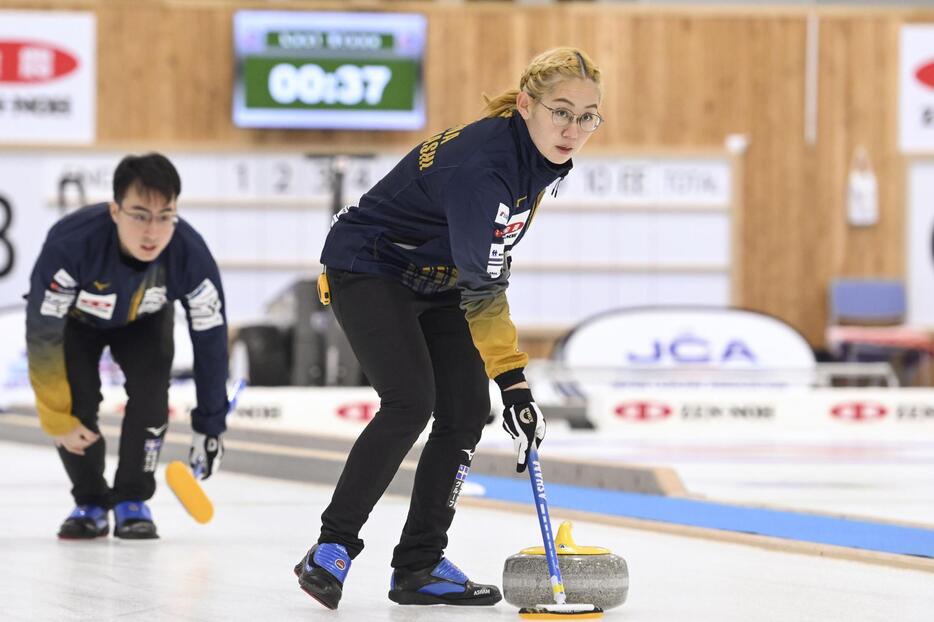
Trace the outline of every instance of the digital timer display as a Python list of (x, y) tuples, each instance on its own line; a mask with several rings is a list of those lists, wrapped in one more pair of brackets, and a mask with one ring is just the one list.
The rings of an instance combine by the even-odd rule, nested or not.
[(418, 14), (239, 11), (234, 15), (234, 36), (237, 65), (233, 114), (234, 122), (241, 127), (344, 129), (419, 129), (424, 126), (423, 58), (426, 28), (426, 19)]

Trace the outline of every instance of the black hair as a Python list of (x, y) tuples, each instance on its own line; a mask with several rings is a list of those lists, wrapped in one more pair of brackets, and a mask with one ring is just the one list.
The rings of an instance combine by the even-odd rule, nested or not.
[(149, 153), (141, 156), (129, 155), (123, 158), (114, 171), (113, 180), (113, 193), (115, 202), (120, 204), (131, 186), (136, 184), (143, 189), (157, 192), (170, 201), (178, 197), (181, 190), (181, 183), (179, 175), (173, 164), (164, 156), (158, 153)]

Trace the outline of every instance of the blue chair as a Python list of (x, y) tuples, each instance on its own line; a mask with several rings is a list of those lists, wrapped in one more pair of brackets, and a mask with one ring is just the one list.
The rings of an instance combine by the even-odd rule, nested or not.
[[(905, 286), (900, 280), (888, 279), (860, 279), (851, 278), (832, 280), (829, 291), (829, 325), (894, 326), (903, 324), (907, 315), (907, 299)], [(918, 380), (918, 370), (923, 352), (918, 350), (864, 343), (845, 343), (839, 353), (839, 360), (854, 362), (891, 362), (900, 377), (900, 383), (904, 385)]]
[(900, 280), (882, 279), (837, 279), (831, 282), (829, 303), (830, 325), (871, 325), (878, 326), (903, 324), (907, 311), (907, 298), (904, 284)]

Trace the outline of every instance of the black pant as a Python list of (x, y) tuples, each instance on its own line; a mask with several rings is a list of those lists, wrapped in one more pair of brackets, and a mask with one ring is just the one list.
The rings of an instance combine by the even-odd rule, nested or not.
[(395, 547), (392, 564), (395, 568), (423, 569), (439, 560), (447, 543), (447, 531), (452, 522), (459, 493), (490, 409), (489, 385), (482, 360), (473, 343), (457, 290), (431, 295), (419, 294), (389, 277), (344, 272), (328, 269), (333, 311), (346, 334), (366, 376), (380, 396), (380, 409), (358, 438), (350, 452), (329, 506), (323, 511), (320, 541), (343, 544), (353, 558), (364, 548), (358, 534), (374, 506), (388, 486), (402, 461), (433, 414), (434, 422), (417, 467), (409, 511), (399, 544)]
[(64, 347), (66, 371), (71, 390), (73, 415), (87, 428), (99, 434), (98, 408), (102, 399), (99, 361), (106, 345), (126, 378), (124, 386), (128, 397), (121, 430), (119, 460), (112, 491), (104, 478), (105, 458), (105, 441), (103, 437), (86, 449), (84, 456), (73, 454), (60, 447), (58, 451), (73, 486), (71, 491), (77, 505), (92, 504), (109, 508), (122, 500), (148, 500), (155, 492), (155, 471), (168, 421), (168, 391), (174, 348), (173, 334), (174, 308), (168, 304), (163, 310), (119, 328), (104, 330), (94, 328), (69, 318), (64, 332)]

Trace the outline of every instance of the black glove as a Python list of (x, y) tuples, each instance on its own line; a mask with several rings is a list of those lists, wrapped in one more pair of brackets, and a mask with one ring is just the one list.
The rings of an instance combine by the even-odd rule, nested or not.
[(189, 464), (197, 479), (206, 479), (219, 470), (224, 448), (220, 435), (206, 435), (194, 431), (189, 455)]
[(504, 404), (503, 419), (503, 427), (513, 439), (516, 454), (517, 472), (524, 472), (527, 466), (528, 453), (532, 443), (541, 444), (545, 434), (546, 424), (543, 414), (534, 401), (531, 390), (524, 388), (502, 390), (502, 399)]

